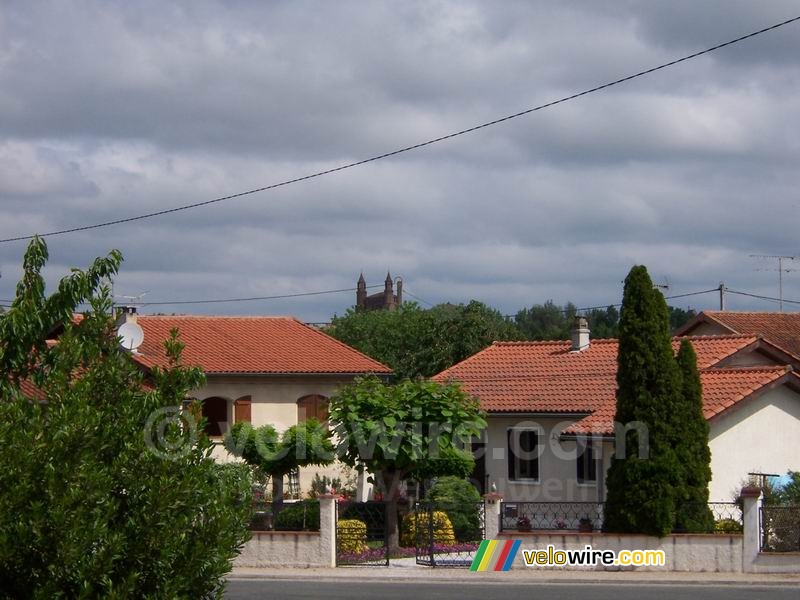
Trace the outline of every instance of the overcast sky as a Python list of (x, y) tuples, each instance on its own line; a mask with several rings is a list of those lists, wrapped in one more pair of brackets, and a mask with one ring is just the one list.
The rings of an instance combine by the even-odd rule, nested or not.
[[(0, 238), (56, 230), (141, 214), (260, 187), (402, 147), (512, 113), (648, 68), (800, 14), (799, 2), (786, 0), (515, 2), (426, 1), (422, 2), (113, 1), (19, 2), (0, 6)], [(632, 264), (646, 264), (655, 280), (670, 282), (672, 295), (713, 288), (723, 281), (732, 288), (777, 297), (777, 272), (777, 262), (749, 258), (750, 254), (800, 254), (800, 112), (800, 22), (731, 47), (589, 96), (404, 155), (283, 188), (134, 223), (49, 238), (48, 283), (115, 247), (126, 257), (114, 291), (155, 301), (257, 296), (353, 287), (362, 270), (369, 284), (382, 284), (387, 270), (404, 279), (407, 290), (428, 302), (481, 300), (508, 313), (548, 299), (585, 306), (620, 302), (622, 281)], [(325, 321), (354, 303), (352, 293), (279, 301), (149, 308), (145, 311), (235, 314), (293, 314), (308, 321)], [(0, 300), (11, 298), (26, 242), (0, 243)], [(729, 308), (775, 310), (777, 304), (730, 295)], [(800, 271), (784, 273), (784, 298), (800, 300)], [(716, 308), (716, 294), (675, 301), (674, 305)]]

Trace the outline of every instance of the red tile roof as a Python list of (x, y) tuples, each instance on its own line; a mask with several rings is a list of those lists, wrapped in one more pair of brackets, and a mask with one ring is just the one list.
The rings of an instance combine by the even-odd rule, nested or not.
[(381, 373), (386, 374), (391, 372), (389, 368), (325, 334), (291, 317), (158, 316), (140, 315), (137, 320), (144, 332), (144, 340), (135, 357), (138, 362), (146, 367), (167, 365), (163, 344), (173, 327), (179, 329), (181, 341), (186, 345), (183, 354), (183, 364), (201, 367), (206, 374), (234, 373), (239, 374)]
[(703, 311), (691, 321), (678, 330), (678, 334), (690, 333), (698, 325), (703, 322), (713, 322), (727, 329), (732, 333), (752, 335), (760, 335), (779, 347), (795, 355), (800, 357), (800, 312), (748, 312), (726, 311)]
[[(495, 413), (536, 413), (583, 414), (587, 416), (568, 429), (569, 433), (612, 433), (615, 410), (617, 340), (593, 340), (588, 348), (580, 352), (571, 352), (571, 342), (499, 342), (434, 377), (436, 381), (456, 380), (461, 382), (465, 390), (479, 399), (484, 410)], [(710, 369), (716, 363), (757, 341), (755, 336), (730, 335), (690, 337), (696, 352), (704, 388), (704, 408), (708, 419), (763, 386), (771, 383), (787, 373), (787, 367), (766, 368)], [(677, 350), (680, 340), (675, 338), (672, 346)]]

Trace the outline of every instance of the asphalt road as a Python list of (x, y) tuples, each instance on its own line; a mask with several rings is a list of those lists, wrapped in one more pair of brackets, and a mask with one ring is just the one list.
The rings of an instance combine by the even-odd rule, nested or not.
[(638, 600), (642, 598), (649, 600), (691, 600), (696, 599), (719, 600), (800, 600), (800, 588), (793, 586), (719, 585), (683, 585), (679, 584), (661, 585), (633, 584), (549, 584), (496, 582), (492, 584), (484, 583), (424, 582), (414, 581), (404, 582), (277, 580), (254, 580), (239, 579), (229, 581), (225, 598), (230, 600), (323, 598), (327, 600), (351, 600), (364, 599), (395, 600), (422, 599), (461, 600), (472, 598), (487, 600), (498, 598), (518, 600), (538, 598), (550, 598), (562, 600)]

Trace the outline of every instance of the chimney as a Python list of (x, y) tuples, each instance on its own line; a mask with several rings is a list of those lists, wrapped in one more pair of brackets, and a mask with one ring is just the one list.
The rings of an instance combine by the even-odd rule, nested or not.
[(574, 320), (573, 327), (571, 333), (572, 346), (571, 350), (574, 352), (579, 352), (584, 350), (590, 346), (590, 332), (587, 319), (584, 317), (576, 316)]
[(117, 319), (117, 327), (125, 323), (137, 323), (137, 310), (135, 306), (120, 306)]

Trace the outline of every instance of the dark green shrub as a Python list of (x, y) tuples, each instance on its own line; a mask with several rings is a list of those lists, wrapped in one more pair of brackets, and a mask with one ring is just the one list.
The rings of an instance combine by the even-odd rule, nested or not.
[(480, 509), (481, 499), (477, 490), (469, 481), (456, 477), (451, 476), (439, 478), (428, 494), (426, 499), (433, 503), (435, 509), (444, 511), (448, 516), (453, 528), (457, 541), (473, 541), (482, 539), (482, 532), (480, 520)]
[(743, 525), (737, 521), (731, 518), (725, 518), (715, 522), (714, 531), (721, 534), (735, 534), (743, 532)]
[(275, 529), (289, 531), (318, 531), (320, 527), (320, 508), (318, 500), (306, 500), (298, 502), (283, 506), (284, 507), (275, 519)]

